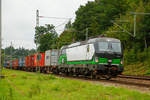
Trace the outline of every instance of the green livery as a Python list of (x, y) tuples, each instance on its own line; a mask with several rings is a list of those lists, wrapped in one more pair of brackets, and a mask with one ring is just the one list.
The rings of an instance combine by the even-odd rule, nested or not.
[[(61, 57), (60, 55), (59, 64), (108, 64), (108, 58), (97, 58), (99, 59), (98, 62), (95, 62), (95, 59), (94, 59), (90, 61), (73, 61), (71, 62), (67, 61), (67, 56), (66, 55), (62, 55)], [(112, 59), (112, 65), (121, 65), (122, 67), (121, 60), (119, 59)]]
[(111, 77), (115, 77), (123, 72), (123, 54), (121, 45), (120, 40), (112, 38), (93, 38), (95, 39), (90, 39), (87, 41), (80, 42), (74, 43), (70, 45), (62, 47), (60, 51), (59, 60), (59, 70), (63, 73), (70, 73), (78, 75), (95, 75), (108, 76), (107, 79), (110, 79)]

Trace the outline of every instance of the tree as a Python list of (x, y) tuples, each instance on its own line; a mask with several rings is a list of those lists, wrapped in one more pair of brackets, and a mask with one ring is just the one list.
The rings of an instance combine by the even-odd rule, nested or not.
[(37, 27), (36, 28), (36, 32), (34, 41), (38, 47), (38, 51), (41, 52), (45, 52), (46, 50), (56, 48), (56, 43), (57, 37), (58, 37), (53, 25), (52, 25), (46, 24), (48, 25)]
[(57, 48), (56, 45), (57, 36), (54, 36), (56, 35), (49, 33), (47, 33), (45, 34), (40, 37), (40, 41), (39, 44), (40, 44), (38, 48), (38, 51), (42, 52), (46, 52), (44, 51), (51, 49), (56, 49)]
[(59, 49), (60, 48), (65, 45), (68, 45), (74, 42), (75, 42), (75, 37), (76, 39), (75, 35), (75, 31), (71, 30), (66, 30), (59, 36), (58, 41), (57, 45)]
[(76, 18), (74, 23), (73, 24), (74, 28), (79, 32), (75, 35), (77, 36), (77, 40), (85, 40), (86, 37), (85, 32), (86, 32), (85, 29), (88, 28), (89, 32), (89, 37), (91, 37), (96, 36), (101, 34), (105, 31), (111, 26), (114, 25), (111, 22), (111, 20), (115, 20), (115, 19), (120, 17), (120, 15), (124, 15), (126, 12), (128, 8), (128, 5), (126, 0), (97, 0), (93, 2), (88, 2), (85, 6), (81, 6), (76, 12)]
[(22, 47), (20, 47), (16, 49), (12, 46), (8, 46), (10, 47), (6, 47), (3, 52), (5, 52), (5, 56), (7, 57), (11, 57), (12, 55), (12, 58), (16, 58), (23, 57), (30, 55), (32, 55), (36, 53), (35, 49), (33, 49), (29, 50)]
[(70, 20), (65, 26), (65, 30), (71, 29), (73, 26)]
[[(127, 11), (125, 15), (119, 16), (121, 17), (117, 19), (116, 18), (115, 23), (117, 23), (125, 30), (126, 30), (132, 34), (127, 34), (129, 33), (125, 32), (117, 26), (116, 25), (109, 27), (108, 32), (104, 32), (104, 34), (105, 34), (109, 37), (114, 37), (120, 39), (124, 45), (124, 47), (130, 49), (135, 48), (137, 52), (137, 50), (139, 50), (143, 51), (143, 50), (149, 46), (150, 46), (150, 42), (148, 41), (150, 37), (150, 36), (149, 32), (150, 33), (149, 29), (150, 23), (149, 24), (150, 20), (150, 15), (137, 15), (136, 24), (137, 22), (136, 27), (136, 35), (137, 36), (133, 37), (134, 30), (133, 32), (134, 26), (134, 19), (133, 15), (130, 14), (131, 11), (136, 12), (150, 12), (150, 8), (149, 6), (150, 2), (148, 3), (146, 3), (142, 1), (133, 1), (131, 2), (130, 0), (130, 7), (129, 11)], [(129, 21), (129, 23), (123, 23), (119, 24), (118, 20), (124, 20), (124, 19)], [(112, 32), (112, 31), (116, 31), (117, 32)]]
[(74, 42), (75, 42), (76, 38), (76, 33), (77, 33), (75, 29), (74, 30), (73, 25), (70, 20), (65, 26), (65, 29), (61, 34), (58, 39), (57, 46), (59, 48), (60, 48), (65, 45), (68, 45)]

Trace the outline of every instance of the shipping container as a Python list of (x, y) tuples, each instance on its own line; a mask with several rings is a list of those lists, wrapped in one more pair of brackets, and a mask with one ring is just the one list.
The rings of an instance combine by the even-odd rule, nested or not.
[(5, 58), (4, 61), (4, 65), (3, 63), (4, 67), (9, 67), (9, 58)]
[(14, 65), (15, 69), (17, 69), (19, 65), (18, 59), (15, 59), (14, 61)]
[(15, 66), (15, 60), (12, 60), (12, 67), (14, 70)]
[(9, 68), (12, 69), (12, 60), (9, 60)]
[(20, 57), (19, 60), (19, 67), (25, 67), (25, 57)]
[(45, 53), (39, 53), (35, 54), (36, 63), (35, 66), (40, 67), (44, 67), (45, 65)]
[(30, 58), (31, 57), (27, 56), (25, 58), (25, 67), (29, 67), (30, 65)]
[(57, 66), (58, 64), (59, 54), (59, 50), (54, 49), (52, 50), (47, 50), (45, 53), (45, 66)]
[(30, 66), (28, 67), (35, 67), (36, 65), (35, 55), (31, 55), (30, 58)]

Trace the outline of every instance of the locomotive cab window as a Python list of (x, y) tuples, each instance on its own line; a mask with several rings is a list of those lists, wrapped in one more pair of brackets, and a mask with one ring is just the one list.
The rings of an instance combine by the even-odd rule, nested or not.
[(41, 60), (41, 55), (37, 55), (37, 59), (38, 61)]
[(117, 43), (112, 43), (112, 51), (115, 52), (121, 53), (121, 44), (116, 42)]
[(108, 44), (109, 46), (108, 42), (99, 42), (98, 45), (98, 50), (101, 51), (107, 51), (108, 49)]

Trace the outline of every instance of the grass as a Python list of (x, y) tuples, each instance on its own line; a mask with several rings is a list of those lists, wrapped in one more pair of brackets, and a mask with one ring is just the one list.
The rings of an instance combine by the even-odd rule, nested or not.
[(144, 63), (138, 62), (133, 64), (127, 65), (124, 67), (125, 69), (123, 73), (123, 74), (130, 75), (139, 75), (150, 76), (150, 67), (149, 63), (145, 63), (144, 61)]
[(61, 78), (58, 78), (52, 75), (45, 75), (38, 73), (30, 73), (18, 71), (10, 70), (4, 70), (3, 73), (4, 74), (7, 76), (5, 79), (1, 79), (0, 82), (0, 100), (150, 100), (150, 94), (142, 93), (132, 90), (130, 90), (123, 88), (108, 87), (97, 84), (87, 83), (89, 82), (84, 82), (77, 80), (73, 80)]

